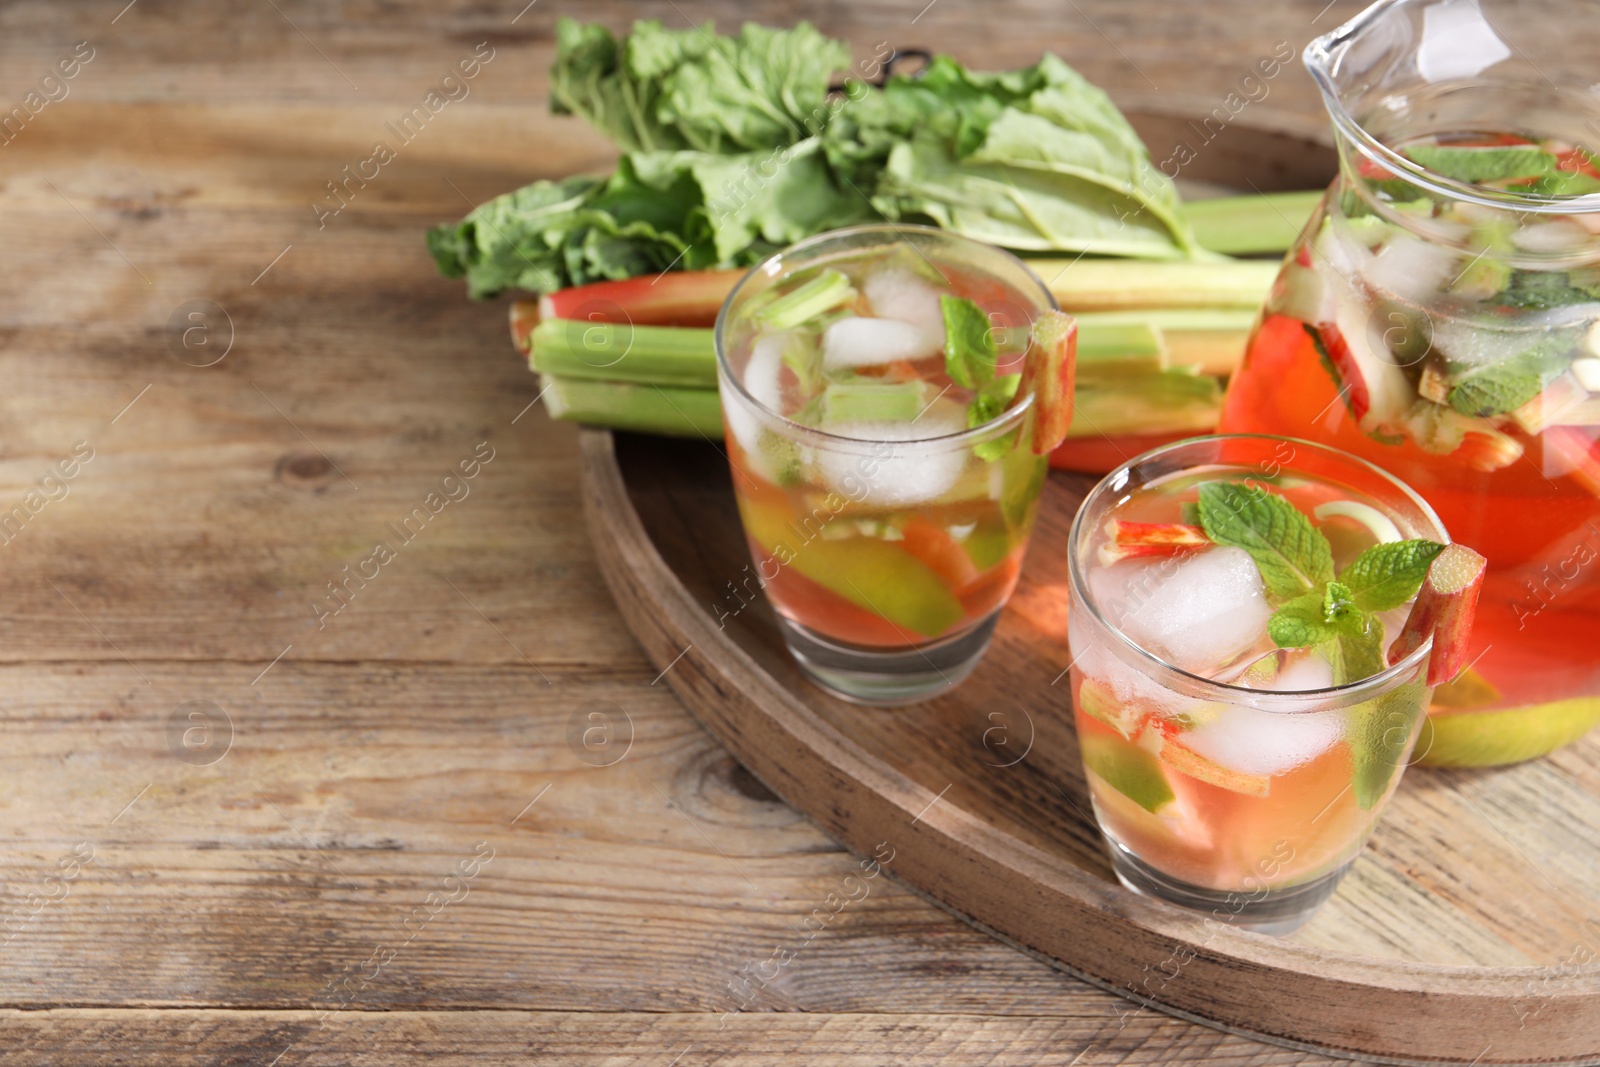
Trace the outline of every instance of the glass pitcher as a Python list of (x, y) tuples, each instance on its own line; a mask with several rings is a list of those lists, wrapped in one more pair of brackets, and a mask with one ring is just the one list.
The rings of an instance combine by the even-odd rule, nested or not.
[(1600, 7), (1591, 2), (1529, 3), (1481, 0), (1384, 0), (1308, 46), (1303, 55), (1332, 116), (1341, 170), (1281, 270), (1226, 399), (1221, 430), (1297, 436), (1336, 445), (1392, 472), (1423, 494), (1455, 538), (1485, 553), (1491, 565), (1479, 605), (1471, 669), (1437, 692), (1418, 752), (1439, 765), (1486, 765), (1527, 759), (1568, 743), (1600, 720), (1600, 164), (1600, 77), (1594, 58)]

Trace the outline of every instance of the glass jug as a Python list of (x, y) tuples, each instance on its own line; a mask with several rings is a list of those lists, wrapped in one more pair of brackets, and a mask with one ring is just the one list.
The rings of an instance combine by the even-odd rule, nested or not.
[(1471, 668), (1437, 693), (1418, 752), (1437, 765), (1487, 765), (1531, 758), (1573, 740), (1600, 720), (1600, 165), (1600, 78), (1594, 62), (1600, 7), (1592, 2), (1519, 3), (1478, 0), (1384, 0), (1308, 46), (1303, 54), (1332, 115), (1341, 171), (1285, 261), (1226, 398), (1221, 430), (1294, 436), (1336, 445), (1391, 471), (1426, 497), (1454, 537), (1487, 555), (1491, 566), (1479, 604)]

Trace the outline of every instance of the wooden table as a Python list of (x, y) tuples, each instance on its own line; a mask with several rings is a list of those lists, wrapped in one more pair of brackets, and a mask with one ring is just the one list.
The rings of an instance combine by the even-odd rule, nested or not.
[[(999, 944), (895, 885), (878, 882), (742, 1013), (731, 987), (836, 888), (855, 861), (731, 762), (646, 666), (602, 584), (580, 521), (575, 431), (532, 408), (537, 385), (507, 344), (503, 304), (475, 304), (434, 273), (421, 232), (531, 178), (608, 168), (614, 151), (579, 122), (547, 115), (545, 81), (557, 13), (602, 19), (814, 21), (867, 57), (879, 41), (952, 50), (974, 65), (1016, 67), (1054, 49), (1125, 103), (1209, 109), (1282, 42), (1295, 49), (1360, 6), (1127, 0), (847, 3), (418, 2), (319, 6), (302, 0), (226, 4), (37, 0), (0, 9), (0, 111), (9, 111), (76, 54), (75, 77), (42, 86), (50, 99), (0, 136), (0, 233), (7, 267), (0, 299), (0, 543), (4, 910), (0, 990), (0, 1063), (303, 1064), (371, 1062), (729, 1064), (1323, 1062), (1142, 1010)], [(405, 144), (389, 130), (483, 42), (494, 58)], [(1314, 126), (1322, 114), (1307, 77), (1291, 66), (1253, 107)], [(382, 141), (396, 157), (338, 202), (326, 195)]]

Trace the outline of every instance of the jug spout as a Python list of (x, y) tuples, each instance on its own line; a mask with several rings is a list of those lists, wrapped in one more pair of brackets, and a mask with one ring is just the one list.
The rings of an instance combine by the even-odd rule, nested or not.
[[(1600, 210), (1600, 81), (1594, 73), (1595, 46), (1600, 43), (1600, 14), (1592, 0), (1558, 0), (1533, 6), (1506, 0), (1380, 0), (1344, 25), (1308, 43), (1302, 58), (1323, 94), (1347, 168), (1401, 181), (1429, 196), (1536, 214), (1574, 214)], [(1479, 149), (1542, 146), (1554, 163), (1532, 155), (1407, 151), (1421, 144)]]

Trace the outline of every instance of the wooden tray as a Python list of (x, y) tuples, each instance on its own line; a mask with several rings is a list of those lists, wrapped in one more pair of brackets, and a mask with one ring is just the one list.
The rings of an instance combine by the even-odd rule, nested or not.
[[(692, 712), (759, 778), (843, 844), (866, 857), (887, 842), (891, 874), (983, 928), (1131, 1001), (1128, 1011), (1161, 1010), (1290, 1045), (1395, 1062), (1600, 1063), (1600, 740), (1591, 738), (1547, 759), (1500, 771), (1410, 771), (1372, 840), (1331, 902), (1307, 927), (1285, 940), (1235, 930), (1131, 893), (1116, 883), (1089, 809), (1065, 684), (1053, 684), (1066, 665), (1066, 537), (1073, 512), (1093, 479), (1053, 473), (1020, 585), (983, 663), (965, 684), (941, 699), (903, 709), (867, 709), (832, 699), (803, 678), (787, 655), (749, 568), (725, 459), (713, 445), (586, 430), (581, 434), (587, 520), (606, 579), (638, 640)], [(1312, 187), (1326, 178), (1333, 164), (1327, 147), (1244, 127), (1229, 131), (1229, 151), (1199, 155), (1190, 174), (1231, 186), (1247, 175), (1258, 188)], [(1195, 131), (1182, 122), (1142, 116), (1135, 120), (1154, 149)]]

